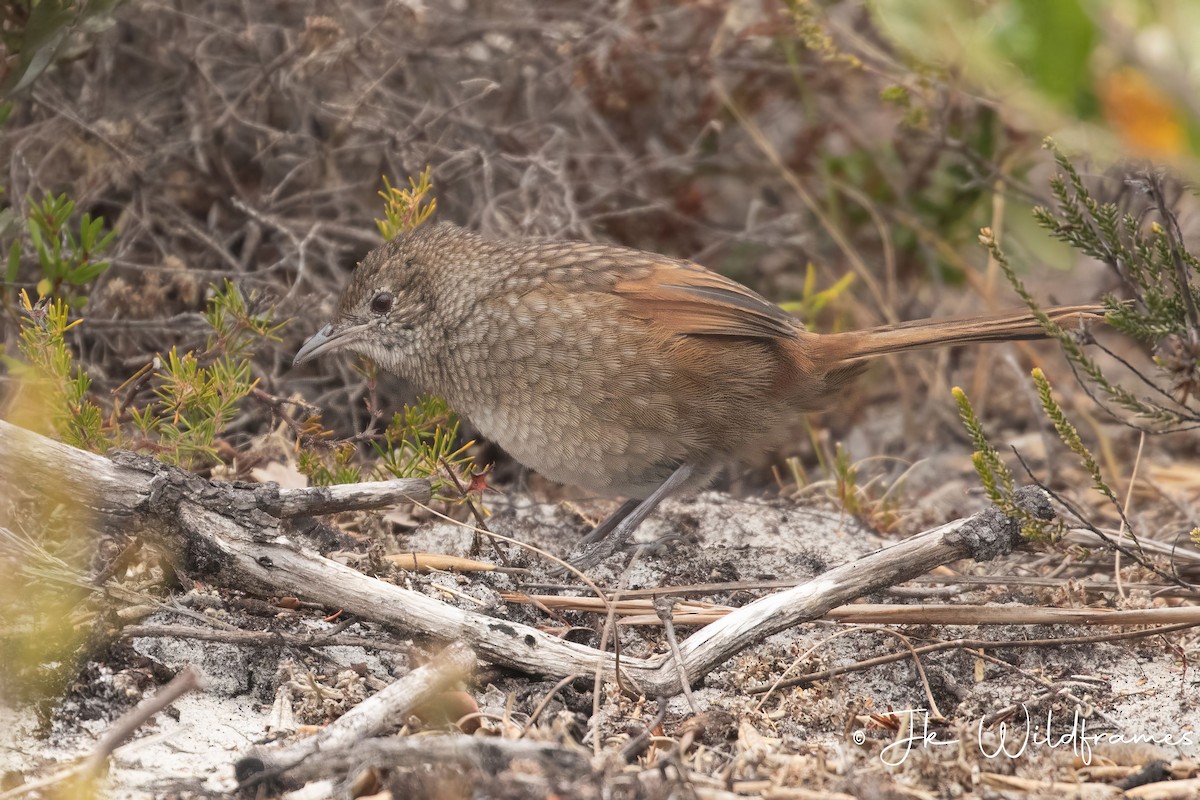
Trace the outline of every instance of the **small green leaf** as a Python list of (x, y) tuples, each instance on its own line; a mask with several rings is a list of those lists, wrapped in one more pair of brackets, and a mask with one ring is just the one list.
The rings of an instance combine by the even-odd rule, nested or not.
[(30, 238), (36, 248), (42, 246), (42, 235), (41, 226), (36, 218), (31, 215), (28, 231)]
[(20, 265), (20, 261), (21, 249), (19, 241), (14, 241), (10, 249), (5, 277), (5, 283), (11, 285), (15, 283), (17, 278)]
[(85, 263), (68, 273), (66, 280), (73, 284), (78, 285), (85, 284), (93, 280), (106, 271), (110, 267), (110, 262), (103, 261)]

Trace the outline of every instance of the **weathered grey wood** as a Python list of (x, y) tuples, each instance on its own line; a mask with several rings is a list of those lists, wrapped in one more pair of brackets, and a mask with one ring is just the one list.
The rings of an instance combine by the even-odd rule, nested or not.
[(591, 772), (591, 756), (586, 750), (556, 743), (458, 734), (382, 738), (362, 741), (352, 750), (323, 751), (314, 754), (280, 777), (280, 783), (285, 787), (300, 786), (332, 776), (348, 778), (350, 774), (369, 768), (393, 769), (434, 766), (464, 771), (475, 769), (487, 775), (501, 773), (514, 759), (539, 763), (547, 774), (560, 775), (565, 772), (587, 774)]
[[(819, 618), (831, 609), (881, 588), (908, 580), (941, 565), (964, 558), (986, 560), (1008, 552), (1021, 541), (1019, 523), (992, 508), (965, 519), (958, 520), (922, 533), (828, 571), (794, 588), (764, 597), (703, 628), (680, 644), (690, 676), (704, 675), (731, 655), (768, 636), (803, 622)], [(1045, 520), (1052, 514), (1046, 494), (1037, 488), (1027, 487), (1018, 491), (1018, 499), (1029, 512)]]
[(431, 497), (431, 482), (427, 479), (395, 479), (386, 481), (279, 490), (278, 503), (264, 509), (269, 513), (281, 517), (310, 516), (352, 510), (364, 510), (381, 508), (400, 503), (428, 503)]
[(318, 751), (346, 751), (365, 740), (379, 735), (403, 722), (414, 709), (451, 685), (467, 676), (476, 666), (475, 654), (463, 644), (452, 644), (431, 663), (413, 670), (357, 705), (315, 734), (280, 749), (258, 748), (241, 760), (236, 768), (240, 782), (244, 783), (249, 776), (258, 773), (275, 773), (290, 768)]
[(103, 456), (80, 450), (0, 420), (0, 493), (12, 498), (23, 496), (68, 503), (90, 512), (97, 525), (107, 529), (119, 529), (132, 523), (138, 514), (137, 510), (149, 495), (151, 477), (138, 470), (125, 468)]
[(566, 641), (531, 627), (456, 608), (420, 593), (373, 578), (297, 546), (287, 535), (287, 523), (262, 510), (277, 504), (278, 488), (273, 485), (244, 485), (210, 481), (149, 458), (123, 453), (113, 460), (74, 448), (0, 421), (0, 485), (47, 498), (71, 498), (95, 512), (98, 527), (137, 530), (148, 543), (159, 546), (182, 574), (218, 585), (258, 594), (289, 594), (353, 613), (361, 617), (443, 640), (465, 642), (485, 660), (529, 673), (556, 677), (612, 668), (612, 655)]

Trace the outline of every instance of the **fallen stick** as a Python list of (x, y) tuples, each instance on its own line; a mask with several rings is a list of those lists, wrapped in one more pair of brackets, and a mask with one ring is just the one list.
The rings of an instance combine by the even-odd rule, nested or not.
[(234, 768), (241, 788), (256, 784), (265, 779), (274, 779), (316, 753), (354, 750), (357, 757), (361, 743), (403, 723), (412, 711), (452, 684), (464, 678), (474, 669), (476, 661), (474, 653), (464, 645), (454, 643), (430, 663), (414, 670), (355, 706), (319, 732), (280, 749), (258, 748), (239, 760)]
[(359, 743), (353, 750), (321, 751), (298, 764), (285, 775), (285, 785), (302, 785), (311, 781), (326, 779), (333, 775), (347, 776), (352, 770), (356, 772), (372, 767), (392, 770), (411, 767), (427, 770), (433, 765), (452, 769), (459, 773), (473, 768), (488, 776), (494, 776), (502, 771), (515, 759), (534, 761), (542, 765), (548, 774), (592, 774), (588, 753), (549, 743), (452, 734), (446, 735), (373, 739)]
[[(972, 604), (912, 604), (906, 605), (862, 604), (856, 603), (831, 609), (822, 619), (835, 622), (880, 625), (1079, 625), (1102, 626), (1159, 625), (1186, 623), (1200, 625), (1200, 607), (1187, 606), (1134, 609), (1032, 607), (1028, 606), (992, 606)], [(676, 625), (707, 625), (731, 613), (735, 609), (714, 607), (709, 609), (676, 611), (672, 620)], [(629, 614), (619, 620), (619, 624), (629, 626), (661, 625), (661, 619), (653, 613), (636, 613), (627, 605), (617, 613)], [(571, 606), (546, 602), (547, 595), (530, 598), (560, 610)], [(599, 613), (603, 609), (589, 609)]]
[(56, 786), (55, 797), (89, 797), (95, 794), (95, 782), (100, 776), (113, 752), (130, 738), (140, 727), (188, 693), (204, 687), (199, 672), (190, 667), (181, 671), (166, 685), (124, 714), (113, 723), (83, 762), (30, 783), (17, 786), (0, 794), (0, 798), (15, 798), (30, 794), (37, 794), (47, 787)]
[[(135, 531), (164, 551), (180, 573), (209, 583), (257, 594), (291, 594), (374, 621), (445, 641), (462, 641), (487, 662), (550, 678), (599, 671), (611, 677), (617, 666), (612, 654), (561, 639), (532, 627), (456, 608), (417, 592), (376, 579), (299, 547), (289, 537), (292, 521), (273, 516), (264, 509), (281, 509), (279, 487), (214, 482), (146, 457), (120, 452), (111, 459), (77, 449), (0, 421), (0, 483), (13, 492), (61, 501), (66, 497), (92, 511), (96, 527)], [(804, 584), (764, 597), (731, 613), (679, 643), (679, 664), (669, 657), (620, 659), (623, 682), (650, 697), (679, 695), (683, 679), (693, 683), (742, 650), (786, 628), (818, 618), (837, 606), (959, 559), (986, 560), (1007, 553), (1022, 541), (1019, 523), (993, 508), (920, 534), (830, 570)], [(1018, 498), (1028, 512), (1045, 519), (1052, 515), (1047, 497), (1040, 489), (1019, 489)], [(341, 499), (343, 510), (360, 507), (366, 499), (359, 494)]]

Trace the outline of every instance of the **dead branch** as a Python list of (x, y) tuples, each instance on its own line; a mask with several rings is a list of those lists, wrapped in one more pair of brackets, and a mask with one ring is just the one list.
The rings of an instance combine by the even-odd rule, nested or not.
[(263, 507), (267, 513), (280, 517), (312, 516), (351, 510), (377, 509), (400, 503), (427, 503), (431, 497), (431, 485), (428, 479), (395, 479), (386, 481), (278, 490), (278, 500)]
[[(470, 646), (487, 662), (551, 678), (600, 670), (611, 677), (616, 666), (611, 654), (554, 637), (537, 629), (449, 606), (425, 595), (370, 577), (301, 548), (289, 539), (290, 521), (273, 516), (264, 509), (280, 509), (279, 490), (272, 485), (231, 484), (207, 480), (149, 458), (120, 452), (111, 459), (87, 453), (0, 421), (0, 481), (13, 491), (35, 496), (63, 493), (93, 512), (98, 527), (135, 530), (166, 553), (181, 573), (215, 584), (258, 594), (287, 593), (409, 631)], [(672, 696), (682, 691), (682, 676), (693, 683), (738, 652), (782, 630), (819, 617), (848, 601), (962, 558), (989, 559), (1010, 551), (1021, 540), (1017, 523), (994, 508), (926, 532), (829, 571), (803, 585), (768, 596), (735, 611), (680, 643), (678, 665), (671, 657), (621, 660), (622, 676), (649, 696)], [(1043, 492), (1023, 489), (1018, 496), (1031, 512), (1044, 518), (1051, 513)], [(342, 508), (353, 508), (362, 497), (345, 497)]]
[(590, 773), (591, 769), (587, 753), (556, 744), (456, 734), (456, 735), (374, 739), (359, 743), (351, 750), (342, 749), (329, 752), (317, 752), (288, 772), (285, 784), (295, 785), (373, 767), (392, 769), (437, 765), (456, 770), (475, 769), (489, 775), (496, 775), (515, 759), (528, 760), (544, 765), (553, 772)]
[(430, 664), (417, 668), (357, 705), (316, 734), (279, 750), (258, 749), (238, 761), (235, 770), (241, 786), (256, 784), (266, 778), (275, 778), (317, 753), (349, 752), (354, 747), (357, 760), (359, 747), (367, 740), (401, 724), (413, 710), (450, 685), (464, 678), (475, 666), (475, 654), (462, 644), (453, 644)]
[[(830, 610), (822, 619), (842, 623), (900, 625), (1030, 625), (1053, 624), (1112, 626), (1183, 624), (1200, 625), (1200, 607), (1186, 606), (1133, 609), (1086, 608), (1058, 608), (964, 604), (942, 605), (900, 605), (855, 603)], [(705, 625), (730, 614), (734, 610), (722, 606), (698, 611), (690, 610), (675, 613), (671, 622), (680, 625)], [(617, 614), (630, 614), (620, 620), (620, 624), (632, 626), (661, 625), (662, 619), (654, 613), (635, 613), (629, 606), (647, 601), (622, 601), (617, 607)], [(566, 598), (555, 597), (556, 603), (546, 603), (550, 607), (567, 608)], [(587, 602), (595, 598), (569, 598)], [(533, 598), (544, 602), (544, 597)]]

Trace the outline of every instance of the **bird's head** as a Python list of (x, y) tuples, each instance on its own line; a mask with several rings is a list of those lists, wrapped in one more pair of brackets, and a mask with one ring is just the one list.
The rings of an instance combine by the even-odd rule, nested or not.
[(452, 313), (440, 288), (458, 281), (454, 272), (475, 235), (453, 225), (425, 225), (408, 234), (401, 235), (370, 252), (356, 269), (340, 298), (334, 318), (309, 338), (296, 354), (293, 364), (297, 365), (336, 350), (349, 350), (371, 358), (387, 371), (411, 377), (411, 371), (423, 354), (445, 335), (448, 313)]

